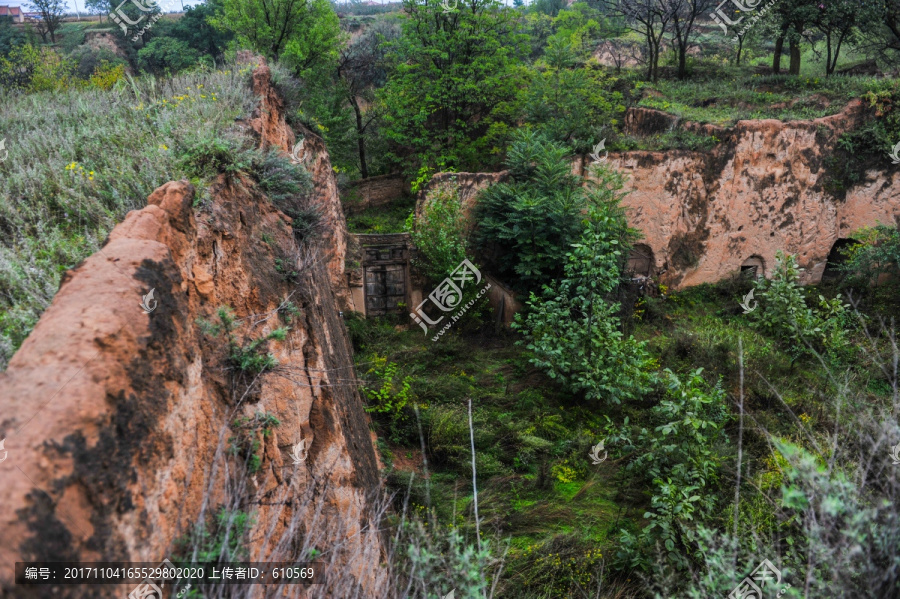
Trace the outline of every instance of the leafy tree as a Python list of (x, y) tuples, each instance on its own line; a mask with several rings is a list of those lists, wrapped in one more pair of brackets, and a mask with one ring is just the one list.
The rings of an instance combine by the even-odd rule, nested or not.
[(464, 238), (464, 220), (460, 207), (460, 200), (455, 190), (445, 186), (437, 190), (422, 207), (421, 218), (415, 219), (415, 215), (411, 214), (406, 226), (419, 253), (416, 265), (433, 283), (441, 282), (467, 257)]
[(407, 17), (403, 23), (403, 35), (391, 48), (391, 57), (395, 70), (378, 96), (385, 115), (385, 134), (397, 147), (394, 155), (414, 172), (420, 164), (434, 167), (443, 164), (459, 168), (485, 168), (486, 153), (490, 150), (488, 132), (494, 120), (496, 107), (514, 98), (517, 84), (514, 68), (524, 49), (524, 38), (517, 33), (518, 23), (514, 10), (503, 7), (497, 0), (470, 0), (461, 3), (458, 10), (446, 13), (438, 0), (403, 0)]
[(56, 43), (55, 33), (59, 28), (65, 13), (66, 7), (64, 0), (34, 0), (27, 5), (32, 11), (40, 13), (41, 19), (36, 22), (36, 29), (43, 39), (44, 43), (48, 42), (47, 37), (49, 34), (51, 42)]
[(532, 292), (527, 303), (527, 316), (517, 315), (514, 327), (523, 333), (527, 347), (533, 354), (531, 362), (542, 369), (572, 392), (584, 394), (585, 398), (616, 403), (641, 396), (647, 390), (649, 359), (643, 344), (623, 335), (617, 314), (620, 305), (609, 300), (621, 281), (621, 267), (627, 253), (627, 241), (633, 238), (617, 199), (592, 205), (582, 237), (566, 255), (564, 273), (561, 280), (544, 286), (541, 297)]
[[(647, 556), (640, 553), (641, 548), (649, 548), (661, 541), (670, 563), (685, 568), (693, 545), (690, 527), (709, 516), (716, 505), (715, 486), (722, 460), (720, 448), (729, 441), (724, 428), (729, 419), (725, 390), (719, 385), (711, 387), (702, 378), (702, 367), (681, 378), (667, 368), (664, 373), (667, 384), (666, 397), (651, 410), (652, 429), (640, 429), (635, 445), (639, 454), (628, 466), (628, 470), (653, 484), (652, 507), (643, 515), (649, 522), (638, 539), (626, 532), (623, 536), (623, 555), (635, 566), (642, 565)], [(615, 442), (625, 440), (619, 435), (607, 440)]]
[(522, 25), (524, 34), (525, 33), (530, 44), (530, 51), (527, 57), (534, 61), (542, 54), (549, 39), (554, 33), (554, 19), (548, 15), (541, 12), (529, 12), (524, 19)]
[(605, 30), (609, 28), (601, 12), (582, 2), (575, 2), (570, 8), (560, 11), (552, 21), (552, 25), (555, 31), (551, 39), (558, 39), (571, 46), (580, 58), (589, 57), (597, 45), (598, 40)]
[(533, 11), (543, 15), (547, 15), (551, 17), (555, 17), (566, 8), (567, 4), (566, 0), (535, 0), (529, 8)]
[(861, 242), (847, 249), (847, 260), (840, 268), (848, 274), (848, 283), (857, 288), (867, 290), (872, 294), (881, 298), (889, 311), (895, 313), (900, 306), (900, 226), (879, 225), (874, 227), (864, 228), (854, 234), (854, 239)]
[(232, 32), (240, 43), (250, 47), (272, 60), (282, 60), (298, 74), (312, 72), (331, 63), (335, 59), (340, 38), (340, 31), (337, 16), (327, 0), (218, 0), (216, 16), (210, 20), (213, 25), (220, 29)]
[(882, 3), (869, 0), (829, 0), (817, 4), (818, 14), (815, 24), (816, 28), (825, 36), (826, 46), (826, 75), (834, 74), (842, 47), (845, 43), (854, 41), (858, 35), (860, 29), (868, 29), (878, 22), (884, 7)]
[(111, 0), (85, 0), (85, 9), (91, 14), (99, 14), (101, 23), (102, 21), (103, 14), (108, 16), (113, 7)]
[(697, 24), (698, 17), (704, 16), (717, 4), (717, 0), (670, 0), (670, 4), (672, 28), (672, 41), (678, 57), (677, 78), (684, 79), (687, 75), (687, 65), (686, 61), (687, 51), (697, 33)]
[(567, 145), (577, 152), (582, 153), (589, 151), (600, 139), (598, 123), (616, 124), (615, 115), (625, 110), (620, 92), (611, 91), (616, 79), (609, 76), (595, 63), (589, 63), (587, 67), (573, 68), (575, 54), (572, 47), (554, 36), (550, 41), (543, 59), (537, 65), (523, 91), (519, 101), (527, 122), (532, 124), (550, 140)]
[(789, 74), (799, 76), (802, 56), (800, 44), (807, 28), (813, 25), (818, 17), (820, 0), (798, 0), (794, 2), (778, 2), (768, 14), (772, 25), (777, 34), (773, 59), (773, 70), (776, 74), (780, 72), (781, 58), (784, 42), (788, 40), (790, 57)]
[(72, 82), (72, 73), (74, 69), (74, 65), (71, 60), (61, 55), (49, 47), (36, 47), (30, 44), (14, 47), (7, 58), (0, 57), (0, 85), (23, 89), (30, 92), (49, 91), (55, 91), (66, 89)]
[(156, 74), (175, 73), (196, 64), (199, 58), (198, 52), (190, 47), (183, 41), (168, 37), (158, 37), (153, 39), (144, 47), (138, 51), (138, 63), (142, 70)]
[(219, 3), (215, 0), (209, 0), (205, 3), (186, 8), (184, 15), (174, 23), (169, 35), (187, 43), (190, 48), (200, 53), (216, 59), (220, 58), (233, 37), (232, 32), (214, 27), (209, 23), (215, 16)]
[(360, 174), (364, 179), (369, 176), (366, 142), (378, 117), (378, 112), (374, 110), (365, 111), (363, 105), (371, 105), (374, 101), (375, 88), (383, 86), (387, 78), (384, 62), (386, 50), (385, 44), (395, 40), (399, 35), (399, 29), (392, 23), (385, 21), (378, 21), (342, 48), (339, 54), (337, 73), (344, 96), (352, 108), (355, 119), (356, 141)]
[(656, 81), (658, 76), (658, 67), (662, 43), (667, 33), (671, 30), (673, 15), (672, 7), (669, 0), (603, 0), (606, 11), (622, 20), (626, 27), (640, 35), (644, 39), (647, 52), (647, 78), (652, 81)]
[(8, 56), (12, 49), (25, 44), (27, 40), (25, 34), (19, 29), (13, 26), (12, 17), (4, 16), (0, 18), (0, 57)]
[(570, 247), (577, 242), (585, 227), (584, 214), (590, 208), (618, 198), (622, 183), (618, 174), (602, 170), (600, 183), (584, 185), (583, 178), (572, 174), (569, 149), (532, 130), (519, 130), (507, 154), (509, 180), (489, 187), (480, 194), (476, 210), (477, 229), (475, 240), (490, 268), (507, 281), (515, 281), (520, 288), (536, 291), (545, 283), (562, 275)]

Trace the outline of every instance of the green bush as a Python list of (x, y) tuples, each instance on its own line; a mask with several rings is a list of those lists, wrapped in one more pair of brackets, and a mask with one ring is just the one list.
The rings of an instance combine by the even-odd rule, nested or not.
[(847, 273), (848, 283), (858, 289), (866, 290), (882, 304), (889, 313), (896, 313), (896, 309), (900, 307), (900, 226), (877, 225), (876, 227), (864, 228), (854, 234), (853, 238), (860, 243), (847, 250), (847, 261), (841, 265), (841, 270)]
[(414, 264), (434, 285), (450, 275), (466, 258), (464, 219), (462, 213), (456, 185), (452, 183), (440, 187), (432, 193), (423, 208), (422, 218), (416, 220), (414, 214), (410, 214), (407, 220), (406, 227), (420, 255)]
[(139, 68), (143, 71), (156, 75), (173, 74), (195, 65), (199, 59), (199, 53), (183, 41), (168, 37), (158, 37), (153, 39), (138, 51), (137, 55)]
[(804, 291), (799, 283), (800, 271), (794, 256), (778, 251), (776, 255), (776, 265), (771, 279), (759, 278), (755, 285), (761, 308), (755, 315), (754, 324), (762, 330), (781, 340), (787, 349), (795, 358), (810, 351), (827, 352), (834, 357), (844, 354), (849, 350), (847, 330), (851, 322), (847, 307), (839, 298), (828, 300), (822, 295), (818, 295), (818, 306), (815, 310), (807, 306)]
[(121, 65), (126, 66), (127, 62), (108, 49), (106, 48), (95, 49), (88, 46), (79, 46), (71, 53), (69, 57), (75, 64), (74, 74), (80, 79), (89, 80), (96, 71), (105, 64), (113, 66)]
[(630, 234), (618, 202), (609, 202), (593, 208), (589, 214), (584, 234), (566, 255), (564, 274), (559, 282), (545, 286), (541, 296), (532, 293), (527, 303), (527, 317), (517, 313), (514, 327), (524, 334), (527, 346), (534, 356), (531, 361), (574, 392), (583, 393), (587, 399), (599, 399), (614, 403), (640, 397), (646, 389), (650, 361), (643, 344), (623, 335), (618, 317), (619, 305), (609, 300), (620, 281), (620, 270)]
[(509, 150), (507, 161), (510, 173), (510, 181), (491, 186), (481, 193), (478, 200), (476, 240), (488, 265), (508, 282), (515, 282), (525, 290), (536, 291), (544, 284), (561, 276), (571, 247), (585, 229), (584, 213), (592, 207), (620, 199), (623, 182), (621, 176), (611, 169), (599, 168), (592, 173), (595, 178), (587, 182), (572, 173), (568, 149), (532, 131), (522, 130), (517, 135)]
[(229, 440), (229, 449), (231, 454), (242, 458), (250, 475), (258, 472), (261, 466), (262, 456), (259, 452), (263, 442), (260, 438), (264, 439), (270, 435), (273, 428), (279, 425), (280, 421), (274, 416), (258, 411), (252, 418), (239, 418), (232, 423), (232, 428), (237, 434)]
[(211, 138), (203, 138), (190, 142), (177, 150), (178, 165), (188, 176), (204, 180), (212, 178), (222, 173), (233, 174), (248, 169), (251, 165), (252, 156), (243, 145), (241, 140), (231, 137), (215, 137)]
[(320, 228), (322, 221), (321, 211), (312, 203), (313, 182), (311, 176), (303, 165), (293, 163), (289, 157), (276, 150), (270, 150), (262, 154), (257, 153), (253, 156), (251, 168), (260, 188), (268, 197), (275, 207), (291, 217), (294, 234), (298, 240), (310, 240)]
[(190, 534), (175, 544), (178, 556), (189, 562), (223, 563), (246, 560), (249, 556), (249, 547), (246, 537), (253, 525), (253, 515), (239, 511), (231, 511), (223, 507), (213, 517), (211, 526), (203, 522), (198, 523)]
[[(722, 459), (721, 447), (729, 441), (724, 429), (729, 419), (725, 390), (718, 385), (711, 388), (702, 377), (702, 368), (681, 379), (667, 368), (665, 375), (668, 386), (665, 398), (651, 410), (653, 428), (639, 430), (635, 445), (640, 455), (628, 465), (628, 470), (652, 485), (650, 508), (643, 516), (650, 522), (637, 537), (624, 530), (620, 557), (632, 567), (645, 566), (649, 556), (638, 548), (648, 548), (660, 543), (665, 549), (670, 565), (682, 569), (687, 567), (693, 545), (689, 530), (696, 520), (702, 520), (711, 514), (716, 504), (715, 491)], [(620, 441), (615, 436), (610, 441)]]

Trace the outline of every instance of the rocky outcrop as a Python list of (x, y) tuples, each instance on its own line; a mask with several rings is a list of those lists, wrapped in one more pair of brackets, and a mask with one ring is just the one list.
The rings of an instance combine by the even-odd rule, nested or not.
[[(642, 252), (651, 252), (651, 274), (659, 275), (661, 282), (676, 288), (721, 280), (740, 270), (742, 265), (762, 263), (764, 273), (772, 269), (778, 249), (796, 255), (806, 283), (819, 282), (834, 245), (865, 226), (900, 222), (900, 172), (888, 159), (865, 172), (862, 180), (839, 198), (828, 191), (829, 166), (839, 135), (861, 123), (867, 116), (862, 102), (854, 101), (839, 114), (810, 121), (740, 121), (731, 129), (696, 127), (695, 132), (716, 136), (722, 141), (709, 153), (679, 150), (608, 153), (608, 163), (627, 175), (625, 206), (630, 225), (642, 232)], [(461, 183), (460, 199), (467, 212), (474, 206), (478, 190), (506, 174), (441, 173), (435, 176), (418, 201), (417, 216), (427, 198), (457, 178)], [(642, 109), (630, 111), (626, 122), (634, 134), (651, 134), (676, 125), (675, 117), (665, 118), (657, 111)], [(588, 172), (583, 156), (575, 161), (575, 172)]]
[(749, 259), (761, 260), (766, 272), (775, 264), (775, 251), (782, 250), (797, 256), (805, 282), (819, 282), (834, 244), (862, 227), (881, 223), (893, 223), (900, 219), (900, 174), (886, 156), (883, 164), (866, 172), (862, 182), (851, 188), (839, 199), (827, 190), (829, 156), (833, 155), (838, 135), (860, 123), (865, 116), (863, 105), (856, 100), (838, 115), (814, 120), (783, 122), (776, 120), (740, 121), (731, 129), (721, 132), (723, 141), (710, 152), (629, 152), (609, 155), (610, 164), (628, 175), (626, 206), (630, 224), (640, 230), (653, 253), (654, 270), (667, 284), (677, 287), (718, 281), (738, 271)]
[[(306, 558), (314, 548), (329, 574), (324, 585), (285, 588), (277, 596), (383, 596), (382, 544), (371, 513), (380, 488), (377, 463), (355, 378), (350, 343), (339, 315), (342, 294), (350, 297), (342, 278), (346, 231), (327, 154), (316, 138), (304, 131), (311, 152), (307, 162), (316, 182), (316, 197), (329, 228), (321, 246), (305, 250), (297, 245), (287, 216), (275, 209), (247, 177), (221, 178), (211, 190), (212, 201), (200, 209), (193, 208), (194, 188), (186, 181), (168, 183), (152, 193), (145, 208), (129, 213), (100, 251), (67, 274), (53, 302), (0, 377), (0, 434), (8, 454), (0, 464), (0, 564), (0, 588), (17, 597), (125, 597), (132, 586), (11, 587), (11, 564), (24, 560), (161, 562), (203, 544), (191, 535), (202, 522), (215, 537), (217, 514), (247, 515), (251, 524), (240, 540), (248, 561), (292, 561)], [(249, 121), (263, 145), (287, 151), (294, 139), (283, 121), (264, 66), (253, 75), (261, 107)], [(268, 354), (278, 363), (261, 373), (239, 357)], [(215, 316), (226, 305), (235, 313), (233, 323)], [(247, 597), (276, 596), (260, 586), (248, 591)], [(249, 344), (287, 327), (255, 350)]]

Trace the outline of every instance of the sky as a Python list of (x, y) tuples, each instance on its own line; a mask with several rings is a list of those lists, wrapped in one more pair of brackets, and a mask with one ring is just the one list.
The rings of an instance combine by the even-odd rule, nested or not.
[[(164, 12), (176, 10), (180, 11), (182, 4), (181, 0), (159, 0), (159, 5)], [(81, 13), (85, 13), (85, 4), (84, 0), (64, 0), (69, 12), (76, 12), (76, 6)], [(0, 0), (0, 5), (15, 6), (23, 7), (24, 11), (29, 11), (27, 0)], [(183, 4), (185, 7), (201, 3), (202, 0), (184, 0)]]

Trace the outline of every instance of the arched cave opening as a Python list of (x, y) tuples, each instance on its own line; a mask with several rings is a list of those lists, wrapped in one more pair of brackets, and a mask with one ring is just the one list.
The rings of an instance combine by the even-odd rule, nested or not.
[(851, 238), (839, 238), (833, 245), (828, 255), (826, 265), (822, 275), (822, 281), (833, 281), (839, 279), (844, 273), (839, 269), (848, 261), (848, 250), (857, 245), (860, 245), (858, 241)]
[(765, 276), (765, 271), (764, 260), (759, 255), (753, 255), (745, 260), (740, 267), (740, 272), (741, 276), (746, 278), (755, 279)]
[(653, 250), (647, 244), (635, 244), (632, 249), (629, 255), (626, 269), (628, 274), (631, 278), (646, 277), (651, 276), (654, 262)]

